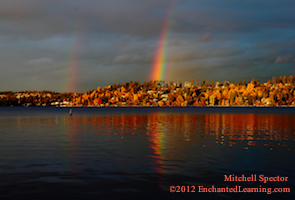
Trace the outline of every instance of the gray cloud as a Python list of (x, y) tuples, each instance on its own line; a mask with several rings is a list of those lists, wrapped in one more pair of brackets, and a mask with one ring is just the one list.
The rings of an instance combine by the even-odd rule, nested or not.
[(199, 42), (207, 42), (215, 38), (212, 34), (207, 32), (208, 33), (205, 33), (202, 37), (197, 39), (196, 41)]
[[(14, 90), (33, 89), (38, 90), (49, 89), (64, 93), (66, 89), (59, 86), (74, 81), (80, 86), (76, 90), (83, 93), (89, 89), (120, 82), (135, 81), (148, 81), (152, 68), (160, 36), (164, 26), (164, 22), (170, 22), (166, 37), (167, 79), (174, 81), (181, 81), (193, 79), (216, 79), (220, 81), (234, 79), (244, 79), (251, 80), (253, 76), (266, 80), (270, 77), (279, 75), (289, 75), (294, 72), (294, 61), (295, 39), (294, 32), (295, 14), (293, 10), (295, 6), (295, 0), (266, 0), (256, 1), (252, 0), (242, 1), (223, 0), (175, 1), (175, 7), (171, 7), (173, 2), (169, 0), (151, 0), (147, 1), (129, 0), (102, 0), (98, 1), (88, 0), (25, 0), (2, 0), (0, 4), (0, 63), (1, 75), (0, 90)], [(170, 8), (172, 14), (168, 20), (167, 16)], [(75, 73), (68, 73), (75, 68)]]
[(291, 54), (287, 54), (285, 55), (281, 55), (277, 57), (274, 63), (295, 63), (295, 56)]
[[(51, 37), (54, 35), (69, 35), (78, 30), (87, 34), (107, 33), (126, 34), (141, 37), (153, 37), (158, 35), (167, 14), (171, 1), (166, 0), (158, 1), (148, 1), (152, 3), (147, 3), (131, 0), (120, 1), (116, 0), (108, 0), (94, 1), (86, 0), (42, 1), (33, 0), (25, 1), (19, 0), (13, 1), (3, 0), (0, 9), (1, 18), (0, 22), (1, 30), (1, 34), (8, 35), (20, 36), (32, 39), (41, 39)], [(180, 2), (173, 8), (172, 29), (177, 32), (182, 32), (192, 33), (196, 31), (212, 31), (241, 32), (255, 31), (265, 28), (282, 28), (293, 27), (295, 14), (291, 10), (295, 6), (294, 2), (285, 0), (284, 3), (278, 3), (270, 0), (266, 1), (255, 1), (243, 2), (221, 1), (215, 0), (211, 3), (207, 1), (195, 1)]]
[(218, 38), (222, 41), (231, 40), (239, 40), (239, 36), (235, 35), (236, 36), (222, 36)]
[(191, 45), (178, 48), (171, 49), (169, 52), (168, 59), (169, 62), (177, 62), (189, 60), (200, 59), (206, 59), (220, 57), (229, 57), (231, 56), (243, 54), (245, 51), (245, 49), (241, 47), (236, 45), (226, 46), (218, 46), (218, 44), (215, 44), (211, 46), (197, 46)]
[(42, 58), (34, 59), (29, 61), (28, 64), (29, 65), (37, 66), (38, 65), (43, 65), (52, 64), (54, 61), (50, 58), (44, 57)]

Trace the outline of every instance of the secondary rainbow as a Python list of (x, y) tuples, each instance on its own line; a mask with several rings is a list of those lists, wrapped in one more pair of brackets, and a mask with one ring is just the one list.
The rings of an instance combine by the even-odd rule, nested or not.
[(76, 14), (73, 20), (75, 25), (73, 28), (73, 32), (69, 49), (70, 49), (68, 59), (66, 63), (66, 67), (64, 83), (64, 88), (66, 92), (77, 92), (78, 88), (77, 84), (78, 80), (79, 68), (79, 59), (80, 51), (82, 43), (82, 18), (81, 14), (77, 13)]
[(167, 58), (166, 60), (167, 52), (167, 46), (169, 35), (169, 30), (171, 23), (171, 19), (174, 8), (175, 8), (176, 0), (172, 2), (172, 3), (169, 10), (160, 34), (159, 40), (157, 48), (152, 67), (152, 72), (150, 78), (150, 80), (163, 80), (166, 78), (167, 68), (166, 70), (167, 62)]

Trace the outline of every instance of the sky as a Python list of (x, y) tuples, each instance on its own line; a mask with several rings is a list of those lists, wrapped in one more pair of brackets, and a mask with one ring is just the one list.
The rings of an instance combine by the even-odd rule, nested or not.
[(49, 90), (59, 92), (82, 92), (114, 84), (138, 81), (142, 83), (152, 79), (156, 57), (162, 44), (163, 79), (167, 82), (181, 82), (194, 80), (195, 84), (203, 80), (216, 81), (251, 81), (253, 77), (261, 82), (265, 82), (275, 76), (287, 76), (295, 74), (295, 0), (289, 0), (114, 0), (1, 0), (0, 5), (0, 91)]

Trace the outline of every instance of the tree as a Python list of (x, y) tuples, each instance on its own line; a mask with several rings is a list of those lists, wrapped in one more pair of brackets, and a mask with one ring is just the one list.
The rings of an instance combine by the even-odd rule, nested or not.
[(276, 82), (276, 78), (274, 77), (272, 77), (272, 82), (270, 83), (275, 84)]
[(202, 88), (205, 84), (205, 81), (203, 80), (201, 80), (201, 86)]
[(256, 85), (260, 85), (260, 83), (257, 79), (256, 81)]
[(293, 83), (293, 75), (290, 75), (288, 78), (288, 83)]
[(225, 80), (223, 84), (225, 86), (229, 86), (228, 81)]
[(282, 82), (284, 85), (287, 81), (287, 77), (286, 76), (282, 76), (281, 80), (282, 78)]

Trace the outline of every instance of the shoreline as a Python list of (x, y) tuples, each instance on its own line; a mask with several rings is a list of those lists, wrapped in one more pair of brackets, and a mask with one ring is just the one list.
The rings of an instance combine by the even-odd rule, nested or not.
[[(22, 107), (18, 106), (16, 107), (0, 107), (0, 113), (3, 112), (3, 113), (7, 112), (6, 116), (2, 115), (0, 118), (4, 118), (9, 116), (22, 115), (22, 113), (28, 114), (33, 117), (36, 116), (55, 113), (59, 116), (62, 114), (62, 116), (75, 117), (85, 115), (107, 115), (112, 114), (127, 115), (155, 113), (172, 114), (202, 114), (215, 114), (219, 115), (228, 114), (246, 114), (281, 115), (279, 114), (288, 115), (295, 115), (295, 107), (279, 106), (281, 107), (250, 106), (228, 106), (224, 107), (220, 106), (200, 107), (157, 107), (153, 106), (147, 107), (110, 107), (54, 107), (33, 107), (35, 106), (27, 107)], [(69, 114), (72, 108), (72, 115)]]
[(96, 106), (90, 105), (92, 106), (0, 106), (0, 108), (3, 107), (45, 107), (49, 107), (54, 108), (52, 107), (61, 108), (283, 108), (281, 107), (288, 108), (294, 108), (295, 106), (295, 105), (282, 105), (274, 106), (256, 105), (255, 106), (249, 105), (245, 105), (237, 106), (239, 105), (226, 106), (218, 105), (200, 106), (150, 106), (127, 106), (129, 105), (123, 106)]
[(0, 95), (0, 106), (32, 106), (45, 107), (49, 106), (60, 107), (295, 107), (295, 81), (291, 75), (289, 78), (282, 77), (277, 80), (269, 81), (265, 83), (261, 83), (254, 79), (251, 82), (242, 84), (231, 83), (227, 81), (223, 83), (218, 82), (214, 85), (214, 81), (211, 85), (202, 83), (196, 86), (191, 82), (186, 81), (184, 85), (171, 82), (166, 84), (162, 81), (151, 81), (148, 83), (139, 84), (139, 82), (132, 82), (124, 84), (112, 85), (103, 88), (99, 87), (96, 89), (90, 90), (85, 93), (69, 93), (59, 94), (51, 92), (38, 92), (34, 91), (16, 93), (12, 92)]
[(295, 105), (279, 105), (275, 106), (259, 105), (235, 105), (227, 106), (217, 105), (199, 106), (155, 106), (151, 105), (147, 106), (134, 106), (130, 105), (120, 106), (96, 106), (92, 105), (84, 106), (74, 106), (76, 105), (70, 106), (15, 106), (12, 105), (8, 106), (0, 106), (0, 108), (3, 107), (51, 107), (70, 108), (76, 107), (91, 108), (113, 108), (132, 107), (144, 107), (148, 108), (152, 107), (163, 108), (175, 108), (173, 107), (182, 108), (180, 107), (187, 108), (207, 108), (218, 107), (222, 108), (231, 107), (229, 108), (238, 107), (266, 107), (270, 108), (281, 107), (295, 107)]

